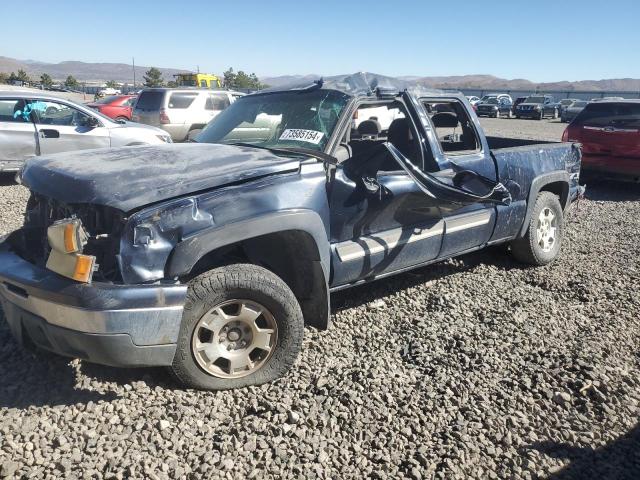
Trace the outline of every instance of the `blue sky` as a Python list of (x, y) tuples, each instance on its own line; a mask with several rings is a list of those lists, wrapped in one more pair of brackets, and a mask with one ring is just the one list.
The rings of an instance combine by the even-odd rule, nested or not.
[(640, 28), (637, 23), (640, 12), (640, 1), (547, 0), (431, 1), (424, 0), (366, 1), (238, 1), (234, 2), (198, 1), (143, 1), (113, 2), (32, 0), (19, 2), (5, 0), (0, 3), (0, 17), (25, 20), (4, 22), (0, 56), (54, 62), (69, 60), (129, 63), (133, 55), (138, 65), (181, 68), (220, 73), (230, 66), (264, 76), (313, 73), (328, 75), (364, 71), (393, 75), (442, 75), (491, 74), (506, 78), (525, 78), (535, 81), (545, 81), (640, 77)]

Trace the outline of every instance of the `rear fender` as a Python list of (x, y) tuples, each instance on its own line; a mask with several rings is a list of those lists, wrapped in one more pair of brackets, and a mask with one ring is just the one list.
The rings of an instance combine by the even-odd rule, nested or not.
[(527, 207), (525, 217), (521, 228), (518, 237), (522, 237), (526, 234), (528, 227), (538, 194), (549, 186), (554, 185), (552, 191), (559, 195), (560, 203), (564, 211), (568, 205), (569, 199), (569, 191), (570, 175), (567, 171), (561, 170), (550, 172), (537, 176), (532, 182), (527, 200)]

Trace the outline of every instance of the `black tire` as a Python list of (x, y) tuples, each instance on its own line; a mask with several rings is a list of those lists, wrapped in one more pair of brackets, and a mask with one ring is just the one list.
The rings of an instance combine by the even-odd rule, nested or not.
[[(511, 242), (511, 250), (514, 257), (519, 261), (527, 264), (540, 266), (548, 264), (557, 258), (560, 253), (564, 229), (563, 211), (557, 196), (550, 192), (541, 192), (537, 196), (527, 230), (524, 236)], [(551, 210), (557, 219), (555, 237), (552, 247), (549, 251), (545, 251), (538, 242), (537, 231), (540, 214), (547, 208)]]
[[(289, 370), (295, 361), (301, 348), (304, 330), (304, 321), (300, 306), (293, 293), (283, 280), (265, 268), (249, 264), (234, 264), (212, 270), (193, 279), (189, 284), (176, 352), (170, 371), (178, 381), (189, 387), (208, 390), (221, 390), (262, 384), (279, 378)], [(245, 376), (233, 378), (223, 378), (206, 372), (197, 362), (192, 345), (194, 332), (202, 317), (215, 307), (225, 302), (240, 299), (261, 304), (272, 314), (276, 324), (277, 338), (269, 356), (259, 368)]]

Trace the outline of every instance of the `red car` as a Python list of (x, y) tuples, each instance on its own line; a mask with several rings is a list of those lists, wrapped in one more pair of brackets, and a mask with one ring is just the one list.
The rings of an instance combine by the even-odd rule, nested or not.
[(563, 141), (578, 142), (583, 145), (582, 169), (587, 175), (594, 174), (603, 177), (612, 177), (634, 181), (640, 181), (640, 100), (619, 100), (589, 103), (575, 118), (563, 133)]
[(137, 98), (137, 95), (116, 95), (112, 96), (108, 96), (97, 101), (96, 102), (88, 103), (87, 106), (94, 109), (107, 116), (116, 120), (123, 120), (130, 121), (133, 107)]

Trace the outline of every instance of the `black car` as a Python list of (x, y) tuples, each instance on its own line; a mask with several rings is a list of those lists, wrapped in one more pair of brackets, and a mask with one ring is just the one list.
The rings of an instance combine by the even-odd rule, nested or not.
[(512, 117), (512, 101), (507, 97), (491, 97), (486, 100), (484, 100), (476, 105), (476, 112), (478, 116), (484, 116), (498, 118), (502, 116)]
[(513, 115), (515, 115), (516, 109), (518, 106), (519, 105), (523, 103), (528, 97), (524, 96), (522, 96), (516, 98), (513, 103), (512, 108)]
[(549, 95), (534, 95), (526, 98), (526, 100), (516, 107), (515, 112), (516, 118), (528, 118), (541, 120), (546, 117), (557, 118), (559, 117), (559, 108), (553, 97)]

